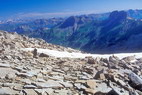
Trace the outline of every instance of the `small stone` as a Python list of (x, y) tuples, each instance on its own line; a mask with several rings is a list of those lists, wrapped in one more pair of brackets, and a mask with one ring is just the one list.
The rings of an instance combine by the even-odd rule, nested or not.
[(64, 86), (61, 85), (59, 81), (48, 80), (47, 82), (43, 83), (38, 83), (40, 82), (32, 83), (35, 85), (39, 88), (62, 88)]
[(17, 76), (24, 77), (32, 77), (32, 75), (25, 73), (16, 73)]
[(88, 63), (91, 64), (96, 64), (97, 63), (94, 58), (90, 57), (92, 58), (88, 58)]
[(58, 93), (58, 95), (70, 95), (72, 93), (69, 93), (69, 91), (65, 89), (60, 89), (62, 90), (55, 90), (55, 93)]
[(129, 56), (122, 59), (123, 60), (126, 62), (130, 62), (134, 60), (135, 60), (135, 56)]
[(88, 84), (89, 88), (94, 89), (96, 86), (97, 85), (95, 80), (87, 80), (87, 86)]
[(33, 89), (38, 88), (36, 86), (32, 85), (26, 85), (22, 88), (31, 89)]
[(119, 58), (115, 56), (110, 56), (109, 58), (109, 62), (111, 62), (115, 64), (119, 63)]
[(53, 95), (54, 90), (51, 88), (49, 88), (45, 90), (48, 95)]
[(102, 68), (102, 70), (97, 72), (94, 78), (95, 79), (105, 80), (106, 79), (104, 74), (104, 70)]
[(15, 79), (16, 75), (14, 73), (10, 73), (6, 75), (5, 78), (8, 79)]
[(111, 90), (111, 91), (106, 94), (109, 95), (121, 95), (114, 90)]
[(37, 73), (36, 71), (30, 71), (26, 73), (21, 73), (17, 72), (16, 74), (17, 76), (26, 77), (32, 77), (38, 74)]
[(74, 81), (77, 83), (86, 83), (86, 80), (76, 80), (78, 81)]
[(22, 85), (20, 86), (15, 86), (14, 85), (13, 90), (20, 91), (23, 89)]
[(93, 89), (87, 88), (86, 87), (85, 91), (90, 94), (94, 94), (93, 95), (97, 92)]
[(24, 89), (23, 92), (24, 93), (27, 95), (39, 95), (32, 89)]
[(4, 88), (0, 88), (0, 95), (14, 95), (18, 94), (18, 92), (13, 90), (8, 87), (2, 87)]
[(135, 91), (129, 91), (129, 95), (140, 95)]
[(9, 78), (12, 77), (10, 78), (15, 77), (15, 73), (18, 72), (10, 68), (0, 68), (0, 78), (8, 78), (9, 73), (10, 74)]
[(29, 79), (20, 79), (21, 82), (27, 84), (31, 84), (31, 80)]
[(86, 88), (83, 84), (77, 83), (74, 84), (77, 89), (86, 89)]
[(119, 79), (114, 76), (113, 75), (113, 79), (114, 81), (122, 86), (126, 86), (126, 83)]
[(0, 63), (0, 67), (9, 68), (10, 68), (10, 65), (8, 64), (4, 64)]
[(60, 82), (60, 84), (61, 84), (66, 88), (73, 88), (73, 85), (71, 83), (67, 82)]
[(41, 57), (49, 57), (49, 55), (42, 53), (38, 56)]
[(9, 87), (20, 86), (20, 84), (14, 83), (3, 83), (3, 87)]
[(46, 90), (47, 89), (34, 89), (35, 92), (39, 95), (47, 95)]
[(39, 78), (35, 80), (38, 82), (47, 82), (43, 79)]
[(100, 61), (101, 61), (108, 64), (109, 62), (110, 61), (106, 58), (101, 58)]
[(108, 67), (108, 64), (103, 62), (103, 66)]
[(37, 56), (37, 49), (34, 49), (33, 52), (33, 57), (36, 58)]

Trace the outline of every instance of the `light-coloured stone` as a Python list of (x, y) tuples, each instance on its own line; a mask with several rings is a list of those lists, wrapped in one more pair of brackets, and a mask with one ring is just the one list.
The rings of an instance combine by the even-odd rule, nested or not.
[(8, 64), (4, 64), (0, 63), (0, 69), (1, 67), (5, 68), (9, 68), (12, 67)]
[(23, 92), (27, 95), (39, 95), (32, 89), (24, 89)]
[(60, 84), (61, 84), (66, 88), (73, 88), (73, 87), (72, 83), (66, 82), (60, 82)]
[(97, 85), (95, 80), (87, 80), (87, 85), (90, 86), (88, 87), (92, 89), (96, 88)]
[(57, 81), (50, 80), (44, 83), (40, 83), (38, 82), (32, 84), (34, 84), (39, 88), (62, 88), (63, 86), (59, 83), (61, 82)]
[(29, 89), (33, 89), (38, 88), (36, 86), (32, 85), (26, 85), (22, 88)]
[(11, 89), (7, 87), (2, 87), (4, 88), (0, 88), (0, 95), (13, 95), (18, 94), (18, 92)]
[(11, 74), (9, 75), (13, 75), (13, 77), (16, 75), (14, 74), (18, 72), (10, 68), (0, 68), (0, 78), (4, 78), (8, 75)]

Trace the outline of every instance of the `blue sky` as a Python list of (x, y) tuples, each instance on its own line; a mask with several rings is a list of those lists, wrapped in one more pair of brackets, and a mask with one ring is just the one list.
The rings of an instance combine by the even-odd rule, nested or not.
[(136, 9), (142, 9), (142, 0), (0, 0), (0, 19), (12, 18), (16, 18), (41, 17), (60, 17), (65, 16), (82, 14), (97, 13), (107, 12), (115, 10), (119, 10)]

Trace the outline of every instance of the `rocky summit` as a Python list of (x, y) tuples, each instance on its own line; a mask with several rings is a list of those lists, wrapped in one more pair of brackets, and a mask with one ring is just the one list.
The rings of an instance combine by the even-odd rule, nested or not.
[[(109, 58), (105, 58), (88, 56), (85, 58), (80, 58), (58, 57), (49, 55), (43, 52), (41, 53), (37, 52), (37, 48), (69, 52), (81, 52), (70, 48), (66, 48), (59, 46), (50, 44), (40, 39), (29, 38), (25, 36), (21, 36), (15, 33), (10, 33), (2, 31), (0, 33), (0, 95), (142, 95), (142, 58), (135, 58), (135, 56), (129, 56), (121, 59), (116, 56), (110, 56)], [(31, 51), (24, 51), (23, 48), (35, 48)]]

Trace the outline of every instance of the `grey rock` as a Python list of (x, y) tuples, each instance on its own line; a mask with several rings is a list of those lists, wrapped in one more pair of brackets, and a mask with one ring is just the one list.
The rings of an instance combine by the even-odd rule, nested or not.
[[(50, 94), (48, 95), (51, 95), (53, 91), (52, 89), (47, 90), (49, 89), (34, 89), (35, 92), (39, 95), (47, 95), (48, 91), (49, 91)], [(50, 90), (51, 90), (51, 91), (50, 92)]]
[[(32, 48), (33, 52), (29, 51), (24, 51), (23, 49), (32, 47), (36, 48), (40, 48), (53, 50), (73, 52), (81, 52), (76, 50), (66, 48), (50, 44), (42, 40), (17, 35), (19, 34), (15, 34), (4, 32), (0, 32), (0, 53), (2, 53), (0, 56), (0, 94), (4, 95), (5, 94), (11, 94), (16, 95), (14, 94), (39, 95), (85, 95), (83, 94), (90, 95), (138, 95), (142, 95), (141, 91), (142, 85), (142, 59), (137, 59), (133, 56), (127, 57), (121, 60), (118, 57), (114, 56), (109, 57), (109, 61), (107, 58), (100, 58), (86, 57), (85, 59), (65, 58), (58, 58), (51, 56), (45, 55), (44, 52), (39, 54), (37, 49), (33, 49)], [(132, 70), (134, 74), (129, 74)], [(84, 64), (88, 62), (90, 64)]]
[(57, 93), (59, 95), (68, 95), (73, 94), (69, 92), (71, 91), (64, 89), (60, 89), (62, 90), (56, 90), (55, 93)]
[(73, 88), (73, 87), (72, 83), (66, 82), (60, 82), (60, 84), (61, 84), (66, 88)]
[(17, 76), (23, 77), (27, 78), (25, 77), (31, 77), (35, 75), (24, 73), (16, 73)]
[(75, 83), (74, 86), (78, 89), (86, 89), (86, 86), (82, 85), (84, 84), (79, 83)]
[(63, 86), (61, 85), (59, 81), (56, 81), (50, 80), (44, 83), (38, 83), (40, 82), (32, 83), (35, 85), (39, 88), (63, 88)]
[(88, 58), (88, 63), (91, 64), (98, 64), (100, 60), (100, 58), (98, 57), (95, 59), (91, 57)]
[(38, 88), (36, 86), (32, 85), (26, 85), (22, 88), (29, 89), (33, 89)]
[(0, 63), (0, 67), (8, 68), (12, 67), (8, 64), (4, 64)]
[(0, 95), (13, 95), (18, 94), (18, 92), (11, 89), (7, 87), (2, 87), (4, 88), (0, 88)]
[(94, 79), (106, 80), (104, 79), (106, 79), (104, 73), (104, 69), (103, 69), (99, 71), (98, 71), (94, 77)]
[(105, 95), (121, 95), (115, 91), (116, 90), (112, 90)]
[(5, 78), (8, 79), (15, 79), (16, 77), (15, 73), (10, 73), (6, 75)]
[(42, 53), (41, 54), (40, 52), (39, 57), (49, 57), (49, 55)]
[(102, 58), (99, 60), (105, 63), (109, 63), (109, 60), (106, 58)]
[(135, 60), (135, 56), (129, 56), (122, 59), (123, 60), (127, 62), (130, 62), (134, 60)]
[(140, 95), (135, 91), (129, 91), (129, 95)]
[(109, 58), (109, 62), (111, 62), (115, 64), (119, 63), (119, 59), (120, 60), (118, 57), (114, 56), (110, 56)]
[(132, 72), (132, 73), (129, 74), (128, 78), (130, 79), (129, 84), (136, 89), (140, 90), (141, 92), (142, 90), (142, 80), (139, 76)]
[(33, 57), (35, 57), (36, 59), (38, 52), (37, 54), (37, 49), (34, 49), (33, 52)]
[(18, 72), (10, 68), (0, 68), (0, 78), (6, 78), (7, 76), (7, 75), (11, 74), (9, 75), (13, 75), (13, 77), (16, 75), (14, 74)]
[(29, 95), (39, 95), (32, 89), (24, 89), (23, 92), (24, 94)]
[(18, 86), (22, 86), (20, 84), (14, 83), (3, 83), (3, 87), (11, 87)]

